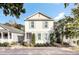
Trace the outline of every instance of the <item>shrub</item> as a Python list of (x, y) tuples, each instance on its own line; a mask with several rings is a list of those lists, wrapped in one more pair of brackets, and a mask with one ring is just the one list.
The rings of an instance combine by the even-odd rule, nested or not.
[(79, 45), (79, 40), (77, 40), (77, 45)]
[(1, 48), (2, 44), (0, 41), (0, 46)]
[(31, 42), (34, 46), (35, 44), (35, 34), (32, 34), (32, 40)]
[(39, 43), (35, 44), (35, 47), (42, 47), (43, 45)]
[(69, 43), (64, 42), (63, 45), (65, 47), (70, 47)]
[(27, 46), (27, 42), (23, 42), (22, 44), (23, 46)]
[(7, 42), (5, 42), (0, 45), (3, 47), (8, 47), (9, 45), (9, 43)]
[(47, 46), (51, 46), (51, 44), (49, 43), (44, 44)]
[(34, 45), (35, 47), (39, 47), (39, 43)]
[(17, 45), (17, 42), (12, 42), (11, 45)]
[(56, 38), (55, 37), (55, 33), (51, 33), (50, 36), (50, 44), (53, 45), (53, 43), (54, 43)]
[(40, 43), (38, 43), (34, 45), (36, 46), (34, 47), (47, 47), (51, 46), (50, 43), (42, 43), (44, 44)]

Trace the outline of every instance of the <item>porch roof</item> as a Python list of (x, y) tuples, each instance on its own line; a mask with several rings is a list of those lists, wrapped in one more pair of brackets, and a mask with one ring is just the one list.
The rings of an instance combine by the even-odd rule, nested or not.
[(17, 29), (13, 27), (8, 26), (6, 25), (0, 24), (0, 26), (4, 29), (0, 29), (0, 32), (8, 32), (8, 31), (12, 33), (24, 33), (24, 31)]

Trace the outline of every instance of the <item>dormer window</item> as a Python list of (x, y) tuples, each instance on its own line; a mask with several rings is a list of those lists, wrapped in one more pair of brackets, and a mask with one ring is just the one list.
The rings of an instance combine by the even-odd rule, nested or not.
[(31, 28), (34, 28), (34, 21), (31, 21)]

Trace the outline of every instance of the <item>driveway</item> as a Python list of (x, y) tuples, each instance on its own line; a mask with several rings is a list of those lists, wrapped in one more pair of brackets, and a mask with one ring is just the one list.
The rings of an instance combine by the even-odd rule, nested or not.
[(3, 48), (5, 47), (0, 47), (0, 55), (78, 55), (79, 53), (79, 52), (74, 51), (69, 49), (70, 48), (65, 48), (57, 47), (59, 48), (55, 47), (33, 47), (19, 48), (13, 48), (9, 47)]

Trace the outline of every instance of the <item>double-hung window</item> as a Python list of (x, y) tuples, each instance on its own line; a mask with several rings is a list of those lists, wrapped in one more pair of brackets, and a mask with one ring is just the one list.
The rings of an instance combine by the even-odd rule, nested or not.
[(48, 28), (48, 22), (46, 20), (44, 23), (44, 28)]
[(33, 28), (34, 28), (34, 21), (31, 21), (30, 27)]
[(39, 32), (38, 36), (38, 40), (41, 40), (41, 34)]

